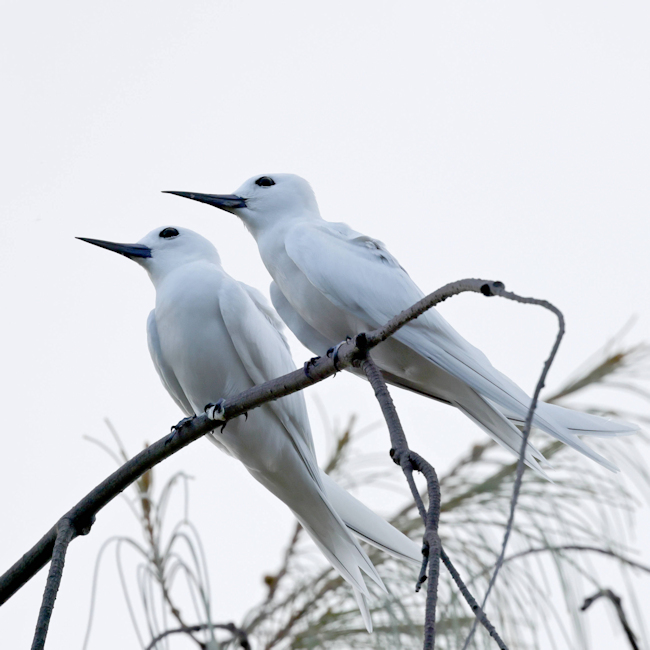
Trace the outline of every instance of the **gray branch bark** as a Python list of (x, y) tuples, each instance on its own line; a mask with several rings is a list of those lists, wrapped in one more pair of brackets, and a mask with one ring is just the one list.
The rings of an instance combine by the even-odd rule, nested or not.
[[(428, 577), (428, 583), (424, 631), (424, 643), (423, 650), (432, 650), (435, 646), (435, 618), (440, 560), (442, 559), (467, 602), (478, 620), (495, 640), (501, 650), (508, 650), (506, 646), (485, 614), (472, 595), (443, 549), (438, 533), (440, 515), (441, 499), (439, 482), (434, 468), (425, 459), (409, 449), (407, 440), (384, 378), (368, 353), (361, 366), (365, 372), (379, 402), (388, 427), (391, 441), (391, 457), (396, 464), (400, 465), (405, 475), (425, 527), (423, 539), (423, 563), (416, 588), (417, 592)], [(419, 471), (426, 478), (429, 504), (428, 510), (424, 506), (420, 493), (413, 479), (413, 471)], [(427, 565), (430, 571), (427, 576)]]
[[(388, 427), (391, 441), (391, 456), (394, 462), (402, 468), (417, 505), (425, 526), (423, 541), (423, 564), (416, 588), (417, 591), (427, 577), (427, 564), (429, 569), (424, 632), (424, 650), (432, 650), (435, 646), (435, 615), (436, 611), (441, 544), (438, 532), (438, 526), (440, 514), (440, 491), (438, 479), (433, 466), (409, 449), (407, 440), (386, 383), (380, 371), (368, 354), (361, 365), (374, 391), (381, 408)], [(426, 510), (412, 476), (414, 470), (423, 474), (427, 482), (429, 506)]]
[(73, 523), (64, 517), (57, 526), (57, 536), (54, 544), (51, 564), (39, 614), (31, 650), (43, 650), (50, 621), (63, 572), (67, 548), (75, 533)]

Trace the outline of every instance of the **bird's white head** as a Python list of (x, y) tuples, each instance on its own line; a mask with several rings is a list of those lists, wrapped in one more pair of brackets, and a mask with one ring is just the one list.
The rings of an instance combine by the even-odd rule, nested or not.
[(306, 180), (294, 174), (279, 173), (252, 177), (240, 186), (234, 194), (222, 195), (172, 191), (166, 192), (211, 205), (232, 213), (241, 218), (249, 230), (255, 235), (265, 229), (287, 220), (320, 218), (318, 207), (313, 190)]
[(220, 265), (220, 259), (217, 251), (211, 242), (192, 230), (173, 226), (165, 226), (153, 230), (135, 244), (124, 244), (100, 240), (79, 237), (78, 239), (123, 255), (137, 262), (147, 270), (154, 284), (170, 272), (186, 264), (203, 261)]

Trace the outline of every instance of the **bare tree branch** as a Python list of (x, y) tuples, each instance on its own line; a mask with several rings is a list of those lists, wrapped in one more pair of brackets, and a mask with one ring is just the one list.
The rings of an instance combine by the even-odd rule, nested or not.
[[(264, 403), (299, 390), (322, 380), (338, 372), (331, 358), (323, 358), (312, 365), (309, 378), (301, 369), (290, 374), (249, 390), (224, 402), (225, 414), (224, 421), (214, 421), (203, 415), (184, 421), (181, 426), (148, 447), (123, 465), (89, 493), (61, 518), (69, 520), (75, 531), (74, 536), (89, 531), (97, 513), (145, 472), (200, 437), (223, 426), (224, 422)], [(17, 562), (0, 578), (0, 605), (5, 602), (43, 567), (51, 559), (59, 523), (57, 523), (44, 535), (42, 539)], [(349, 366), (355, 349), (353, 345), (347, 344), (346, 359), (341, 354), (338, 360), (339, 367)]]
[(620, 622), (628, 638), (630, 645), (633, 650), (639, 650), (635, 635), (628, 623), (627, 618), (623, 609), (620, 597), (615, 594), (611, 589), (604, 589), (585, 600), (581, 608), (582, 611), (586, 611), (593, 603), (601, 597), (605, 597), (612, 602), (616, 610)]
[[(424, 650), (432, 650), (435, 646), (435, 622), (441, 545), (438, 530), (440, 511), (440, 492), (438, 479), (434, 468), (417, 454), (410, 450), (398, 415), (383, 376), (368, 354), (361, 364), (380, 404), (388, 427), (391, 441), (391, 454), (393, 461), (402, 468), (412, 493), (418, 505), (425, 527), (422, 552), (424, 557), (421, 571), (416, 588), (417, 591), (427, 577), (426, 570), (429, 567), (426, 611), (424, 629)], [(427, 482), (429, 501), (429, 508), (425, 510), (413, 478), (414, 469), (424, 475)]]
[(54, 605), (62, 576), (67, 548), (75, 533), (73, 525), (69, 519), (63, 518), (57, 526), (57, 534), (53, 549), (51, 564), (39, 614), (31, 650), (43, 650)]
[[(429, 564), (427, 599), (424, 627), (424, 650), (429, 650), (435, 648), (435, 617), (440, 559), (442, 558), (476, 617), (486, 628), (502, 650), (508, 649), (485, 614), (471, 594), (442, 548), (438, 532), (441, 500), (439, 482), (434, 468), (418, 454), (410, 450), (396, 410), (384, 379), (369, 354), (361, 365), (371, 384), (382, 409), (388, 427), (391, 440), (391, 456), (394, 462), (402, 467), (425, 527), (423, 539), (423, 564), (416, 588), (416, 592), (427, 578), (426, 569)], [(413, 477), (414, 470), (423, 474), (427, 482), (429, 509), (425, 509), (420, 493), (415, 484)]]
[[(76, 530), (89, 530), (95, 515), (113, 499), (146, 471), (205, 434), (225, 425), (227, 421), (263, 404), (306, 388), (351, 365), (355, 359), (361, 359), (366, 350), (370, 349), (386, 339), (399, 328), (425, 311), (450, 297), (466, 291), (495, 295), (503, 289), (502, 283), (476, 279), (466, 279), (445, 286), (431, 294), (392, 320), (384, 327), (363, 336), (363, 352), (357, 347), (355, 339), (341, 344), (335, 361), (330, 357), (319, 358), (309, 365), (309, 371), (299, 370), (257, 386), (224, 401), (222, 405), (222, 421), (214, 421), (203, 415), (184, 421), (182, 425), (141, 452), (106, 479), (63, 516), (72, 522)], [(0, 606), (5, 602), (40, 570), (51, 558), (57, 531), (57, 523), (34, 546), (0, 578)]]
[(501, 650), (508, 650), (505, 644), (498, 634), (481, 607), (471, 594), (461, 578), (457, 570), (447, 555), (443, 548), (441, 548), (441, 559), (449, 571), (452, 577), (475, 616), (481, 623), (495, 640)]
[[(77, 535), (89, 532), (97, 512), (152, 467), (205, 434), (226, 426), (227, 422), (265, 403), (296, 392), (314, 384), (353, 364), (363, 366), (377, 394), (389, 424), (394, 459), (404, 470), (425, 523), (423, 572), (432, 551), (433, 555), (429, 568), (430, 582), (427, 599), (427, 612), (431, 612), (430, 634), (424, 648), (433, 648), (435, 629), (435, 606), (441, 547), (437, 531), (440, 509), (440, 494), (438, 481), (434, 468), (418, 455), (409, 450), (395, 410), (380, 372), (368, 356), (369, 351), (407, 323), (446, 299), (465, 291), (480, 292), (487, 296), (499, 296), (520, 302), (542, 305), (555, 313), (560, 321), (560, 333), (538, 383), (526, 422), (511, 507), (510, 517), (500, 557), (485, 598), (488, 596), (502, 562), (513, 518), (523, 471), (523, 459), (536, 403), (547, 373), (564, 331), (562, 315), (557, 309), (545, 301), (521, 297), (505, 291), (503, 283), (472, 279), (466, 279), (446, 285), (429, 295), (376, 330), (361, 334), (340, 344), (334, 355), (315, 359), (304, 368), (256, 386), (236, 396), (220, 401), (218, 410), (209, 418), (206, 414), (183, 420), (167, 435), (127, 462), (92, 491), (66, 514), (43, 538), (0, 578), (0, 606), (44, 566), (52, 556), (56, 540), (57, 560), (59, 564), (59, 546), (63, 549), (60, 570), (53, 566), (51, 573), (61, 570), (67, 544)], [(424, 474), (429, 490), (429, 509), (426, 513), (412, 476), (414, 469)], [(58, 530), (68, 530), (65, 536), (58, 537)], [(51, 580), (57, 589), (59, 580)]]
[[(366, 334), (367, 345), (369, 349), (384, 341), (404, 325), (418, 317), (429, 309), (453, 296), (469, 291), (480, 293), (489, 297), (499, 295), (510, 299), (519, 300), (518, 296), (504, 291), (504, 283), (497, 281), (489, 281), (478, 279), (466, 279), (450, 283), (429, 294), (416, 303), (393, 318), (383, 326)], [(522, 302), (531, 299), (521, 299)]]

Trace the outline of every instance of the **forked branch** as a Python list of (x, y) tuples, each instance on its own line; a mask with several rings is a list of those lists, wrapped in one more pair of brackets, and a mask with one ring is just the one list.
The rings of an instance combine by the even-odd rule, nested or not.
[[(474, 279), (467, 279), (449, 284), (430, 294), (376, 330), (360, 334), (338, 346), (336, 355), (319, 358), (301, 369), (254, 387), (238, 395), (222, 400), (217, 421), (204, 414), (183, 421), (168, 434), (127, 462), (99, 485), (62, 517), (39, 542), (0, 578), (0, 606), (28, 581), (51, 559), (56, 547), (56, 558), (49, 575), (36, 638), (43, 640), (33, 647), (42, 648), (62, 570), (67, 545), (76, 535), (88, 533), (97, 513), (145, 472), (197, 439), (223, 426), (229, 421), (265, 403), (296, 392), (321, 381), (354, 364), (362, 364), (375, 390), (388, 396), (388, 401), (382, 396), (382, 407), (389, 423), (394, 459), (404, 470), (425, 523), (423, 576), (428, 564), (429, 584), (427, 598), (428, 634), (425, 648), (434, 648), (435, 612), (439, 564), (442, 551), (437, 531), (440, 508), (439, 486), (434, 468), (418, 455), (410, 451), (383, 378), (368, 356), (370, 350), (385, 340), (410, 321), (450, 297), (469, 291), (491, 296), (496, 295), (521, 302), (540, 304), (561, 315), (552, 305), (543, 301), (521, 297), (505, 291), (503, 283)], [(412, 470), (423, 472), (429, 488), (429, 507), (425, 510), (413, 480)], [(561, 332), (538, 386), (540, 390), (563, 330), (561, 325)], [(483, 624), (489, 623), (480, 608), (473, 607), (475, 614)], [(518, 475), (512, 506), (513, 514), (520, 480)], [(528, 432), (538, 389), (527, 419)], [(519, 463), (523, 472), (524, 439)], [(493, 634), (502, 649), (506, 646)]]

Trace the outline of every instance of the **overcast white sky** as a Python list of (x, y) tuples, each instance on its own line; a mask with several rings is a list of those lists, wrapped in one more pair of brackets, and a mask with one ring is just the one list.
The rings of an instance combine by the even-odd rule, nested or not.
[[(136, 264), (74, 240), (75, 235), (132, 242), (159, 225), (192, 227), (215, 242), (227, 272), (267, 292), (269, 281), (253, 240), (236, 219), (214, 209), (159, 193), (165, 189), (229, 193), (254, 173), (295, 172), (311, 180), (324, 216), (383, 240), (425, 291), (468, 275), (502, 280), (513, 291), (551, 300), (565, 312), (568, 333), (549, 381), (551, 388), (636, 314), (632, 340), (647, 339), (650, 322), (649, 280), (650, 8), (643, 1), (405, 2), (118, 1), (106, 2), (5, 2), (0, 22), (1, 138), (1, 255), (3, 453), (0, 459), (0, 571), (12, 564), (69, 507), (113, 469), (112, 462), (81, 435), (106, 436), (102, 418), (109, 416), (132, 450), (163, 435), (181, 416), (157, 379), (146, 347), (145, 320), (153, 304), (153, 288)], [(236, 619), (262, 591), (260, 574), (273, 568), (292, 523), (290, 515), (232, 461), (200, 441), (170, 461), (163, 473), (182, 468), (194, 476), (192, 509), (207, 544), (218, 620)], [(531, 392), (554, 336), (554, 318), (536, 309), (465, 295), (442, 306), (442, 313), (502, 370)], [(116, 503), (101, 513), (92, 534), (72, 546), (48, 644), (50, 649), (80, 647), (94, 556), (108, 534), (128, 529), (126, 507)], [(413, 445), (441, 469), (483, 435), (467, 419), (444, 407), (398, 392), (395, 397)], [(30, 643), (44, 580), (43, 573), (0, 610), (2, 647), (25, 647)], [(341, 375), (313, 390), (340, 421), (357, 411), (363, 424), (379, 418), (368, 385)], [(93, 648), (135, 647), (121, 603), (99, 625)], [(609, 647), (611, 636), (595, 633), (593, 649)], [(313, 417), (318, 449), (324, 449), (322, 428)], [(311, 356), (295, 343), (296, 363)], [(269, 551), (265, 557), (255, 545), (262, 536)], [(389, 446), (377, 432), (377, 448)], [(110, 608), (111, 594), (99, 606)]]

